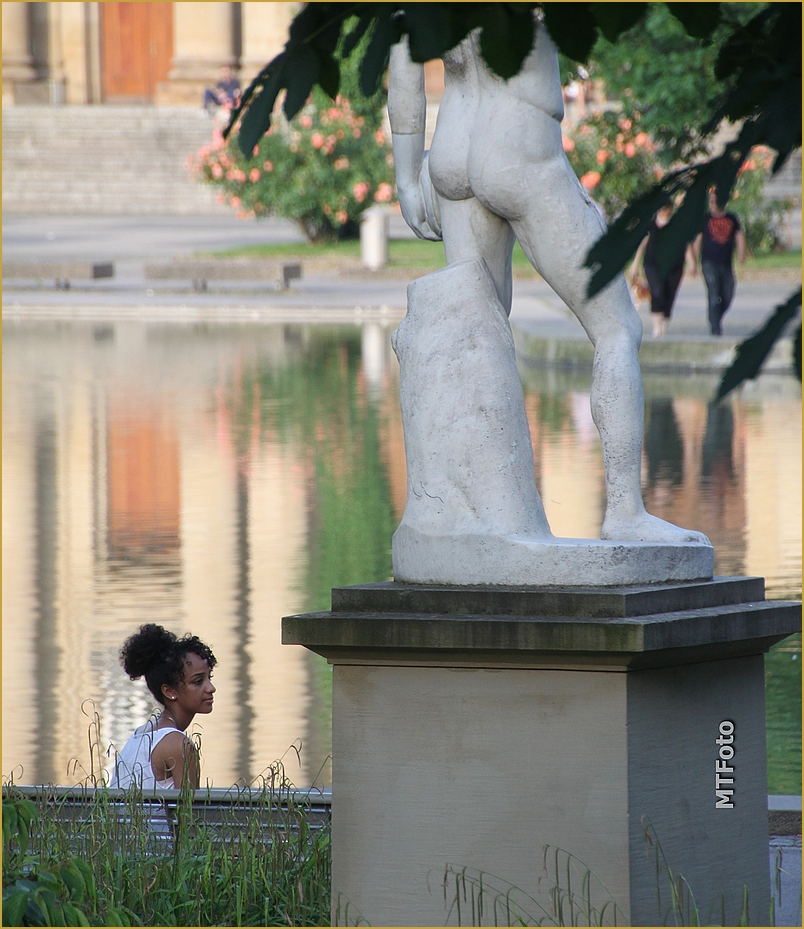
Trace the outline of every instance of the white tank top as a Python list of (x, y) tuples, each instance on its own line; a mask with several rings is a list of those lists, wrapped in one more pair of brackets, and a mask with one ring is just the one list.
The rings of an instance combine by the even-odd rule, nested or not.
[(157, 788), (168, 789), (175, 787), (172, 776), (165, 780), (156, 780), (151, 763), (151, 754), (158, 743), (170, 732), (181, 731), (172, 727), (157, 729), (155, 720), (151, 719), (137, 729), (117, 756), (116, 765), (108, 787), (128, 788), (136, 783), (145, 792), (153, 791)]

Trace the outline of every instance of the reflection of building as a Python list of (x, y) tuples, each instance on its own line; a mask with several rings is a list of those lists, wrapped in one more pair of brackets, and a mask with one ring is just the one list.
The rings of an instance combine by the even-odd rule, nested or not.
[[(272, 443), (257, 435), (249, 463), (243, 468), (231, 436), (237, 425), (211, 394), (217, 380), (223, 388), (233, 376), (230, 368), (219, 365), (218, 342), (183, 332), (166, 367), (172, 330), (147, 334), (148, 327), (119, 323), (102, 334), (85, 325), (62, 328), (58, 339), (48, 327), (6, 327), (4, 365), (3, 513), (3, 771), (22, 765), (21, 781), (75, 782), (82, 772), (66, 773), (73, 756), (88, 770), (87, 734), (91, 718), (82, 714), (82, 703), (90, 699), (101, 716), (101, 748), (121, 744), (154, 704), (143, 683), (129, 683), (116, 659), (123, 639), (145, 621), (158, 621), (179, 634), (190, 629), (212, 645), (220, 662), (214, 676), (219, 690), (215, 713), (193, 725), (202, 735), (205, 776), (226, 787), (245, 769), (257, 774), (306, 732), (307, 654), (280, 645), (279, 618), (300, 609), (299, 569), (304, 560), (306, 518), (304, 474), (292, 442)], [(288, 350), (281, 327), (256, 339), (244, 337), (240, 354), (286, 362)], [(300, 784), (313, 775), (321, 759), (305, 759), (304, 771), (289, 763), (288, 772)]]
[(2, 6), (3, 60), (3, 104), (50, 103), (143, 103), (200, 105), (203, 88), (216, 82), (225, 63), (240, 71), (241, 79), (250, 81), (259, 69), (280, 51), (286, 40), (289, 21), (298, 3), (157, 2), (55, 3), (4, 2)]

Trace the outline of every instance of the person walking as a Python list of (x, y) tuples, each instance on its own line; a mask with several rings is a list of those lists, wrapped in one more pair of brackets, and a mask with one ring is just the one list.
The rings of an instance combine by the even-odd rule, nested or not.
[(636, 284), (641, 260), (650, 293), (652, 328), (652, 336), (657, 339), (667, 334), (675, 300), (684, 272), (685, 259), (689, 272), (695, 274), (695, 258), (691, 247), (687, 248), (684, 256), (663, 276), (659, 273), (658, 258), (661, 240), (661, 231), (672, 218), (672, 207), (664, 206), (657, 213), (648, 234), (643, 240), (635, 255), (629, 275), (632, 286)]
[(735, 281), (733, 269), (733, 255), (736, 247), (738, 262), (744, 265), (746, 254), (746, 242), (739, 218), (734, 213), (726, 211), (725, 205), (718, 202), (716, 191), (713, 187), (709, 193), (709, 211), (702, 230), (695, 239), (693, 246), (696, 267), (699, 259), (708, 294), (708, 318), (711, 335), (723, 336), (722, 321), (732, 302), (735, 288)]

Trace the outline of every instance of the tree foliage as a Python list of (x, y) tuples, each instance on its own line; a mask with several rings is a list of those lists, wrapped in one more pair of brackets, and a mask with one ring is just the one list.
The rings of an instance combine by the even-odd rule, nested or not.
[[(316, 83), (334, 99), (340, 87), (339, 41), (344, 37), (344, 55), (348, 56), (365, 36), (368, 40), (360, 64), (361, 88), (368, 96), (375, 92), (385, 72), (392, 44), (408, 35), (412, 59), (423, 62), (446, 53), (474, 29), (480, 29), (480, 50), (489, 67), (504, 79), (517, 74), (532, 44), (534, 9), (538, 8), (559, 51), (572, 60), (586, 62), (600, 35), (613, 44), (645, 16), (649, 4), (637, 2), (461, 3), (325, 3), (307, 3), (292, 22), (289, 39), (283, 51), (267, 65), (244, 92), (241, 107), (235, 111), (226, 133), (240, 120), (240, 146), (247, 155), (270, 126), (272, 110), (281, 91), (285, 92), (283, 108), (288, 120), (300, 110)], [(666, 8), (690, 36), (710, 44), (721, 25), (725, 31), (714, 62), (714, 77), (727, 89), (717, 99), (706, 102), (709, 116), (694, 134), (708, 140), (725, 119), (741, 127), (737, 136), (720, 155), (673, 171), (631, 203), (590, 251), (585, 262), (592, 271), (588, 290), (592, 296), (609, 284), (635, 252), (659, 207), (684, 196), (668, 227), (665, 260), (671, 267), (698, 233), (707, 210), (708, 190), (714, 186), (721, 200), (728, 200), (741, 166), (754, 146), (767, 145), (777, 153), (772, 170), (777, 173), (801, 142), (801, 4), (780, 2), (765, 5), (745, 23), (730, 21), (724, 3), (666, 3)], [(344, 26), (351, 16), (357, 23), (343, 36)]]

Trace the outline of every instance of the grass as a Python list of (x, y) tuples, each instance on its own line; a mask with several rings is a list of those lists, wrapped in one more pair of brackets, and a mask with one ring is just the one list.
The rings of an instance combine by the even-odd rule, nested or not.
[[(332, 266), (357, 264), (360, 259), (360, 243), (356, 239), (330, 244), (288, 243), (243, 246), (206, 254), (207, 257), (224, 258), (239, 257), (262, 258), (277, 260), (295, 259), (312, 261)], [(438, 269), (445, 265), (442, 243), (413, 239), (390, 239), (389, 244), (389, 270), (408, 270), (424, 273)], [(801, 269), (802, 253), (800, 249), (776, 254), (762, 255), (748, 258), (744, 267), (744, 272)], [(516, 277), (538, 277), (517, 242), (513, 255), (513, 270)]]
[(97, 786), (80, 805), (59, 806), (43, 788), (34, 802), (18, 796), (12, 784), (4, 789), (3, 819), (14, 823), (3, 831), (3, 925), (281, 926), (329, 925), (331, 864), (329, 827), (311, 828), (303, 807), (294, 804), (282, 770), (277, 766), (245, 811), (221, 810), (221, 819), (213, 825), (195, 814), (191, 805), (180, 801), (173, 830), (168, 829), (162, 804), (148, 805), (134, 790), (117, 802), (103, 786)]

